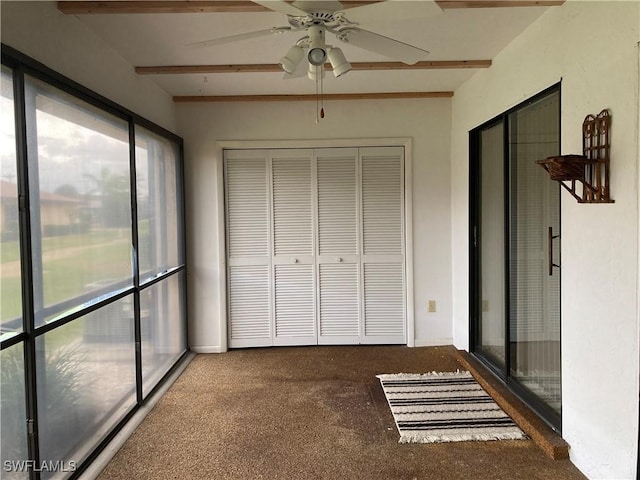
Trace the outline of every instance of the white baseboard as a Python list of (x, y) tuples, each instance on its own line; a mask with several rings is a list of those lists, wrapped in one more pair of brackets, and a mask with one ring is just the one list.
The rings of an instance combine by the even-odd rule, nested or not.
[(419, 339), (415, 339), (414, 344), (415, 347), (443, 346), (453, 345), (453, 337), (447, 337), (445, 338), (441, 338)]
[(199, 354), (218, 353), (223, 353), (227, 351), (227, 350), (219, 346), (195, 345), (197, 346), (190, 346), (190, 350), (195, 353)]
[[(420, 339), (416, 339), (414, 342), (414, 347), (442, 346), (446, 346), (453, 345), (453, 337), (448, 337), (446, 338)], [(199, 354), (222, 353), (228, 351), (219, 346), (197, 345), (195, 346), (190, 346), (190, 350), (195, 353)]]

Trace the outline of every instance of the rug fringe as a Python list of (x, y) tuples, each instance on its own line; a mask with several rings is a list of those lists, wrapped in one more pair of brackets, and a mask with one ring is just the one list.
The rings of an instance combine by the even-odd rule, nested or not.
[(487, 441), (510, 440), (525, 440), (529, 438), (523, 433), (506, 433), (484, 434), (460, 434), (456, 435), (452, 434), (442, 435), (430, 435), (412, 434), (402, 433), (398, 443), (408, 444), (411, 443), (441, 443), (465, 441)]
[(472, 374), (468, 371), (458, 369), (457, 371), (453, 372), (436, 372), (436, 371), (425, 373), (415, 374), (417, 373), (407, 373), (385, 374), (379, 374), (375, 377), (382, 380), (392, 379), (391, 378), (398, 380), (414, 379), (418, 379), (427, 377), (452, 377), (456, 376), (461, 378), (472, 377)]

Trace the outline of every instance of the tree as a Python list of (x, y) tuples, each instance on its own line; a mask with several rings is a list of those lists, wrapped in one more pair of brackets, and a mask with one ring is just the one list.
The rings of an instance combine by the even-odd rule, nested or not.
[(92, 181), (96, 187), (91, 193), (99, 199), (101, 203), (102, 217), (102, 223), (104, 227), (121, 227), (130, 226), (130, 188), (128, 176), (113, 174), (107, 167), (103, 167), (99, 176), (85, 173), (85, 177)]

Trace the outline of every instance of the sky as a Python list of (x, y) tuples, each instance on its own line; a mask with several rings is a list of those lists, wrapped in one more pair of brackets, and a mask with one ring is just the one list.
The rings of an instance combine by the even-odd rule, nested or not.
[[(62, 94), (48, 87), (46, 94), (36, 94), (35, 128), (37, 132), (37, 145), (29, 145), (32, 149), (28, 152), (31, 159), (37, 157), (41, 191), (54, 192), (63, 185), (73, 185), (79, 194), (90, 193), (96, 189), (96, 183), (91, 177), (99, 178), (106, 168), (111, 175), (129, 176), (129, 164), (128, 124), (66, 94)], [(11, 79), (4, 68), (1, 79), (0, 114), (0, 178), (11, 183), (16, 183), (16, 155), (14, 110)], [(147, 165), (147, 150), (137, 145), (136, 154), (139, 176), (143, 176)], [(31, 80), (26, 87), (43, 88), (39, 81)], [(140, 177), (139, 188), (145, 190), (144, 181)]]

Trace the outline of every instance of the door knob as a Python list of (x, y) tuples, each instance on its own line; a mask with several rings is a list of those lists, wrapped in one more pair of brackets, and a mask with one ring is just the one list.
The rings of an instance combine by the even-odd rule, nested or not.
[(296, 264), (294, 263), (298, 263), (298, 259), (296, 258), (292, 258), (291, 261), (291, 263)]
[(337, 262), (341, 262), (344, 260), (340, 257), (337, 257), (336, 260)]

